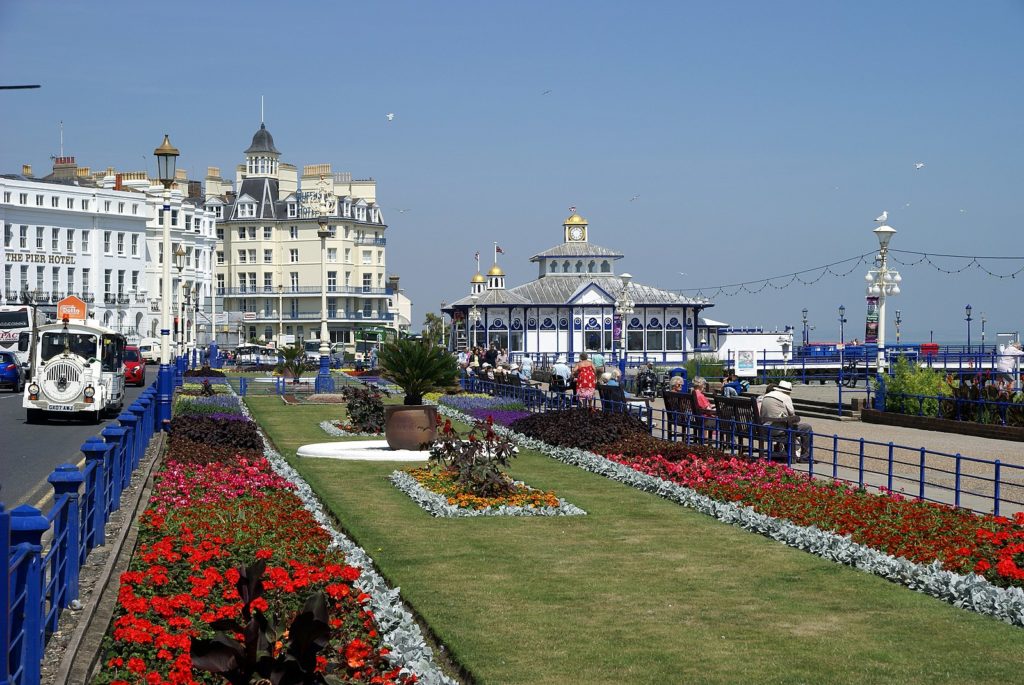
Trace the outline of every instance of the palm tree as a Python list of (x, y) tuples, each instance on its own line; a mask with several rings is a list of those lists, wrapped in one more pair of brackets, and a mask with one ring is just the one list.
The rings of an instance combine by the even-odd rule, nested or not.
[(401, 339), (385, 344), (380, 350), (378, 362), (384, 376), (404, 389), (405, 393), (404, 405), (422, 405), (422, 395), (439, 387), (444, 387), (454, 383), (458, 376), (458, 364), (456, 358), (450, 353), (426, 340)]
[(425, 340), (431, 344), (443, 344), (445, 323), (443, 317), (429, 311), (425, 316), (422, 332)]
[(294, 345), (282, 347), (280, 351), (283, 358), (281, 366), (284, 377), (291, 375), (293, 379), (292, 383), (298, 383), (300, 377), (306, 369), (305, 351), (302, 345)]

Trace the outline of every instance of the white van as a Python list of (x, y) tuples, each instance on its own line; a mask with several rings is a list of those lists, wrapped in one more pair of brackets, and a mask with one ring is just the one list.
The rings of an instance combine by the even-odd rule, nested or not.
[(140, 355), (148, 362), (159, 362), (161, 353), (161, 341), (157, 338), (142, 338), (139, 344)]

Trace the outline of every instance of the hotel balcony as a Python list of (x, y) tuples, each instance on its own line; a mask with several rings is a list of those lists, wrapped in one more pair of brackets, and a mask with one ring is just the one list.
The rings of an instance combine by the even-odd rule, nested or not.
[[(304, 286), (286, 287), (280, 294), (275, 286), (254, 286), (248, 287), (217, 288), (217, 296), (228, 297), (277, 297), (279, 294), (284, 297), (309, 296), (319, 296), (321, 292), (321, 286)], [(327, 286), (327, 296), (347, 295), (362, 295), (389, 296), (395, 294), (392, 288), (378, 288), (358, 286)]]
[(381, 238), (364, 237), (360, 238), (358, 237), (354, 239), (354, 245), (366, 246), (364, 245), (375, 246), (379, 246), (383, 247), (386, 246), (386, 238), (380, 237)]
[[(287, 323), (297, 321), (320, 321), (320, 312), (305, 311), (293, 313), (285, 312), (283, 318), (272, 312), (258, 311), (260, 312), (244, 312), (243, 314), (255, 315), (255, 319), (250, 317), (247, 321), (260, 321), (268, 323), (277, 323), (280, 319)], [(376, 322), (393, 321), (396, 315), (392, 313), (372, 311), (368, 313), (361, 311), (347, 312), (339, 310), (332, 313), (329, 310), (327, 319), (331, 322), (346, 321), (372, 321)], [(229, 310), (228, 314), (235, 314)]]

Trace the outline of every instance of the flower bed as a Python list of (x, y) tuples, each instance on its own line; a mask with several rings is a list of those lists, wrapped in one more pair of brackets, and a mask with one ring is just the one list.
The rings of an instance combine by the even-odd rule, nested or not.
[(531, 415), (522, 402), (514, 399), (495, 397), (479, 394), (460, 394), (456, 395), (437, 395), (437, 402), (466, 413), (476, 419), (484, 420), (491, 419), (496, 423), (507, 426), (513, 422)]
[[(127, 571), (122, 575), (116, 614), (104, 646), (103, 666), (94, 683), (221, 683), (224, 677), (193, 668), (193, 656), (201, 663), (209, 651), (226, 650), (245, 655), (243, 628), (250, 620), (265, 626), (264, 617), (282, 629), (314, 605), (324, 610), (322, 643), (318, 640), (312, 653), (307, 631), (280, 633), (258, 648), (264, 670), (290, 659), (290, 668), (303, 650), (308, 667), (302, 682), (323, 682), (325, 675), (346, 683), (401, 683), (422, 682), (451, 683), (432, 663), (430, 652), (396, 596), (372, 570), (367, 555), (329, 527), (322, 511), (312, 504), (308, 486), (262, 442), (254, 449), (249, 433), (257, 430), (241, 406), (217, 406), (221, 411), (209, 417), (193, 400), (178, 405), (187, 412), (172, 419), (171, 440), (149, 504), (140, 521), (139, 545)], [(245, 666), (237, 663), (227, 676), (240, 679)]]
[(586, 515), (585, 511), (556, 496), (553, 492), (544, 492), (532, 489), (519, 481), (515, 481), (515, 493), (505, 497), (479, 497), (460, 487), (450, 473), (424, 468), (392, 472), (390, 480), (434, 517), (509, 516), (561, 516)]
[[(790, 545), (887, 578), (957, 605), (1024, 627), (1024, 593), (1020, 571), (1024, 556), (1024, 514), (1011, 519), (977, 515), (968, 511), (906, 499), (891, 493), (872, 495), (838, 483), (817, 482), (782, 465), (765, 462), (745, 462), (731, 458), (670, 461), (658, 455), (607, 458), (583, 449), (553, 446), (509, 428), (495, 427), (496, 431), (559, 460), (679, 502), (727, 522), (751, 529)], [(465, 421), (467, 416), (442, 405), (441, 414)], [(830, 521), (841, 523), (835, 532), (820, 529)], [(874, 545), (892, 547), (902, 557), (877, 549)], [(761, 504), (767, 514), (746, 503)], [(961, 574), (945, 568), (944, 557), (951, 566)]]
[(337, 437), (382, 437), (384, 432), (374, 432), (374, 433), (349, 430), (350, 425), (335, 421), (326, 420), (319, 423), (320, 428), (328, 434)]

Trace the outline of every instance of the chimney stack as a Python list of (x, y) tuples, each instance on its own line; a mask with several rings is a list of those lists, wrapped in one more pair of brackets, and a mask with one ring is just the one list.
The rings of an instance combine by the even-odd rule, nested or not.
[(55, 157), (53, 167), (53, 177), (59, 179), (75, 179), (78, 175), (78, 171), (75, 157), (71, 156)]

